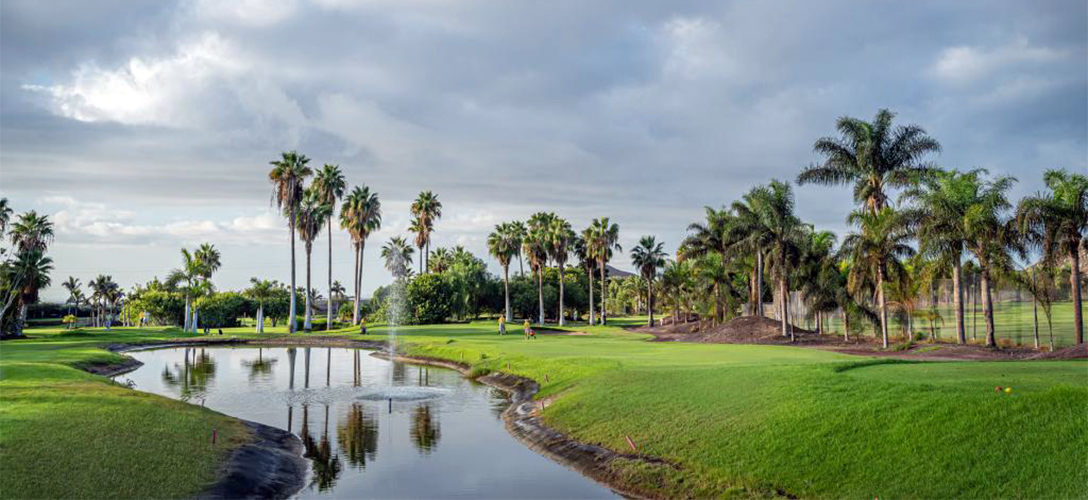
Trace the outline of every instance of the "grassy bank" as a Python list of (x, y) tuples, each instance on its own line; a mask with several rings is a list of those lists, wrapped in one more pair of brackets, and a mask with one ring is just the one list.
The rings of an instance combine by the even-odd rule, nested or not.
[[(396, 334), (401, 351), (469, 363), (476, 373), (506, 371), (538, 380), (549, 403), (541, 415), (549, 424), (580, 439), (628, 452), (628, 436), (642, 453), (668, 459), (679, 468), (619, 462), (615, 470), (629, 484), (669, 497), (700, 497), (793, 495), (805, 498), (890, 498), (1007, 497), (1084, 498), (1088, 491), (1088, 361), (912, 363), (865, 359), (820, 350), (773, 346), (646, 342), (647, 336), (613, 326), (578, 328), (589, 335), (541, 334), (537, 340), (524, 340), (515, 327), (509, 336), (496, 336), (493, 321), (467, 324), (402, 327)], [(0, 480), (4, 497), (176, 497), (191, 494), (211, 480), (221, 448), (211, 448), (206, 439), (215, 426), (231, 442), (244, 438), (234, 421), (198, 407), (132, 391), (74, 368), (83, 365), (117, 362), (119, 357), (96, 348), (107, 343), (162, 340), (177, 337), (176, 329), (122, 330), (68, 336), (58, 329), (34, 329), (36, 339), (5, 342), (0, 348)], [(226, 334), (253, 338), (250, 328), (224, 330)], [(377, 326), (367, 338), (382, 339), (389, 331)], [(996, 385), (1014, 387), (1013, 394), (994, 393)]]

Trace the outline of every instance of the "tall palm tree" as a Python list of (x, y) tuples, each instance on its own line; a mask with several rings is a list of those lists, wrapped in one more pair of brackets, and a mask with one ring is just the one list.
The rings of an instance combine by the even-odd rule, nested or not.
[(377, 193), (372, 193), (366, 185), (355, 187), (347, 197), (341, 207), (340, 218), (341, 228), (348, 230), (353, 240), (355, 260), (354, 279), (354, 289), (353, 325), (357, 325), (360, 320), (360, 299), (362, 279), (363, 260), (366, 241), (372, 233), (380, 229), (382, 219), (381, 204)]
[(2, 239), (6, 234), (13, 211), (9, 204), (8, 198), (4, 197), (0, 199), (0, 239)]
[(519, 262), (519, 272), (521, 276), (524, 276), (523, 256), (521, 251), (523, 246), (523, 241), (527, 234), (527, 228), (524, 222), (514, 220), (516, 221), (511, 222), (511, 230), (517, 250), (517, 254)]
[(729, 227), (731, 236), (724, 241), (731, 256), (735, 258), (745, 255), (753, 255), (753, 263), (749, 299), (751, 313), (758, 316), (765, 316), (763, 297), (763, 289), (766, 251), (772, 243), (772, 232), (766, 225), (766, 220), (760, 215), (758, 204), (759, 198), (765, 194), (765, 187), (757, 186), (744, 195), (741, 200), (734, 202), (731, 207), (735, 214), (735, 219)]
[(791, 273), (800, 260), (803, 242), (807, 238), (808, 228), (794, 213), (794, 197), (790, 183), (773, 180), (768, 185), (759, 187), (753, 199), (756, 210), (762, 226), (766, 228), (768, 242), (766, 247), (773, 273), (778, 283), (780, 319), (783, 336), (788, 336), (794, 341), (793, 329), (789, 327), (789, 285)]
[(951, 269), (953, 284), (953, 303), (957, 341), (962, 344), (966, 343), (963, 292), (963, 267), (962, 258), (967, 246), (966, 214), (977, 193), (980, 177), (987, 172), (982, 169), (975, 169), (967, 172), (951, 171), (935, 171), (930, 178), (921, 180), (918, 185), (906, 190), (900, 198), (911, 205), (903, 211), (907, 220), (916, 230), (920, 253), (935, 260), (940, 268)]
[(404, 238), (399, 236), (395, 236), (388, 241), (381, 249), (381, 256), (385, 261), (385, 267), (392, 274), (395, 279), (402, 279), (408, 276), (411, 272), (410, 267), (414, 250)]
[(1045, 261), (1052, 265), (1059, 261), (1059, 255), (1064, 254), (1070, 261), (1070, 282), (1073, 302), (1076, 343), (1084, 343), (1081, 279), (1081, 252), (1088, 251), (1088, 176), (1055, 169), (1044, 172), (1044, 181), (1049, 191), (1022, 199), (1016, 211), (1018, 226), (1031, 246), (1042, 249)]
[(995, 274), (1010, 272), (1013, 268), (1011, 252), (1022, 253), (1020, 246), (1020, 238), (1015, 229), (1015, 220), (1006, 213), (1013, 207), (1006, 196), (1016, 179), (1007, 175), (988, 180), (979, 180), (975, 196), (966, 213), (964, 226), (968, 249), (974, 256), (979, 268), (979, 282), (986, 327), (986, 346), (997, 347), (996, 341), (991, 288)]
[(657, 242), (654, 236), (647, 236), (641, 238), (638, 245), (632, 249), (631, 254), (632, 263), (640, 272), (646, 283), (647, 309), (649, 313), (648, 326), (653, 326), (653, 286), (658, 270), (665, 265), (665, 259), (667, 255), (663, 250), (663, 243)]
[(489, 253), (496, 258), (503, 269), (505, 316), (506, 321), (511, 321), (512, 317), (510, 301), (509, 284), (509, 267), (512, 258), (517, 251), (513, 234), (509, 223), (503, 223), (495, 226), (495, 230), (488, 236), (487, 242)]
[(597, 265), (597, 259), (593, 254), (590, 247), (590, 242), (593, 238), (592, 227), (587, 227), (577, 237), (573, 246), (575, 254), (580, 264), (586, 273), (588, 280), (589, 313), (588, 320), (589, 324), (592, 325), (596, 324), (595, 317), (594, 278)]
[[(18, 318), (15, 322), (14, 334), (22, 337), (29, 304), (37, 303), (39, 291), (52, 283), (49, 275), (53, 269), (52, 259), (45, 256), (43, 251), (36, 248), (32, 249), (18, 253), (14, 259), (3, 264), (0, 268), (3, 272), (3, 280), (12, 286), (14, 298), (18, 303)], [(6, 302), (4, 306), (5, 312), (10, 302)]]
[(888, 207), (884, 207), (877, 212), (870, 212), (866, 209), (853, 211), (847, 219), (851, 224), (858, 227), (859, 231), (848, 234), (843, 243), (843, 254), (853, 261), (848, 280), (848, 287), (856, 294), (860, 294), (868, 280), (873, 280), (879, 312), (879, 321), (884, 349), (888, 347), (888, 324), (887, 303), (885, 295), (885, 281), (899, 277), (904, 271), (901, 260), (913, 256), (915, 252), (909, 244), (912, 236), (908, 222), (902, 214)]
[[(332, 206), (326, 203), (324, 197), (316, 190), (311, 188), (306, 190), (302, 200), (296, 212), (297, 219), (295, 223), (300, 238), (304, 243), (306, 258), (306, 291), (312, 290), (311, 281), (312, 246), (317, 237), (333, 210)], [(307, 332), (312, 330), (312, 294), (307, 291), (305, 299), (305, 315), (304, 328)]]
[(330, 289), (330, 303), (335, 302), (335, 307), (333, 308), (339, 315), (339, 308), (345, 296), (346, 289), (339, 280), (334, 280)]
[(564, 277), (565, 265), (569, 257), (576, 236), (569, 221), (554, 216), (545, 230), (549, 241), (548, 248), (551, 259), (555, 262), (558, 268), (559, 282), (559, 309), (558, 314), (560, 327), (565, 325), (564, 302)]
[(302, 199), (304, 189), (305, 179), (312, 175), (312, 171), (307, 165), (310, 160), (306, 156), (295, 151), (283, 152), (280, 159), (270, 162), (273, 167), (268, 176), (274, 187), (273, 194), (273, 201), (288, 219), (290, 236), (291, 252), (291, 266), (290, 299), (288, 328), (289, 334), (296, 331), (296, 288), (295, 225), (297, 218), (297, 209)]
[(598, 268), (600, 275), (602, 302), (600, 314), (600, 321), (602, 325), (606, 324), (606, 312), (605, 301), (607, 284), (605, 276), (607, 264), (611, 257), (613, 251), (623, 251), (618, 242), (619, 236), (619, 228), (617, 224), (612, 222), (605, 216), (592, 221), (590, 228), (593, 239), (587, 241), (587, 246), (598, 261)]
[(246, 295), (258, 303), (258, 309), (256, 317), (256, 322), (255, 333), (264, 333), (264, 303), (274, 297), (275, 291), (279, 284), (274, 281), (268, 280), (260, 280), (253, 276), (250, 280), (251, 285), (245, 292)]
[[(185, 316), (183, 328), (186, 332), (196, 327), (192, 325), (193, 300), (197, 286), (201, 279), (206, 273), (203, 262), (187, 249), (181, 248), (182, 266), (171, 271), (166, 280), (167, 286), (176, 287), (185, 294)], [(98, 278), (91, 285), (96, 294), (100, 293), (99, 289), (100, 285)]]
[(425, 191), (420, 193), (416, 200), (411, 204), (411, 213), (418, 218), (420, 222), (419, 230), (423, 236), (423, 241), (425, 242), (424, 263), (422, 269), (426, 269), (429, 261), (430, 245), (431, 238), (430, 235), (433, 230), (434, 222), (442, 216), (442, 205), (435, 194), (430, 191)]
[(326, 164), (315, 176), (312, 187), (330, 208), (326, 222), (328, 234), (328, 274), (329, 300), (327, 304), (327, 322), (326, 329), (331, 330), (333, 323), (333, 281), (332, 262), (332, 221), (335, 214), (335, 208), (338, 201), (343, 197), (346, 187), (346, 179), (338, 165)]
[[(739, 243), (736, 234), (736, 226), (739, 220), (731, 214), (729, 210), (723, 209), (717, 210), (711, 207), (705, 207), (706, 221), (693, 223), (688, 226), (689, 234), (681, 244), (679, 255), (682, 260), (707, 256), (708, 259), (716, 259), (724, 266), (731, 247)], [(715, 278), (712, 282), (715, 307), (715, 321), (720, 322), (724, 321), (725, 313), (721, 291), (724, 284), (725, 273), (714, 273)]]
[[(80, 292), (81, 284), (79, 279), (69, 276), (67, 280), (62, 283), (62, 287), (69, 293), (68, 299), (65, 301), (68, 303), (73, 303), (76, 299), (77, 293)], [(78, 303), (75, 304), (76, 309), (76, 313), (78, 316)]]
[(538, 286), (539, 318), (538, 323), (545, 324), (545, 316), (542, 287), (543, 287), (543, 269), (546, 267), (549, 254), (548, 247), (548, 236), (543, 227), (537, 227), (535, 228), (530, 228), (523, 240), (523, 252), (529, 261), (531, 270), (537, 276)]
[(889, 198), (887, 191), (889, 187), (907, 187), (917, 179), (932, 173), (933, 168), (923, 161), (928, 154), (941, 152), (941, 145), (917, 125), (893, 126), (894, 113), (886, 109), (880, 109), (871, 123), (847, 116), (840, 117), (836, 124), (840, 137), (824, 137), (817, 140), (814, 145), (815, 152), (825, 157), (824, 163), (805, 168), (797, 178), (799, 184), (843, 185), (852, 184), (855, 201), (863, 205), (871, 213), (877, 213), (887, 205)]
[[(414, 234), (414, 244), (419, 250), (418, 264), (419, 274), (424, 274), (424, 269), (425, 248), (429, 242), (429, 235), (431, 228), (426, 227), (425, 222), (418, 216), (413, 216), (410, 222), (408, 229), (410, 233)], [(429, 257), (428, 259), (428, 272), (429, 270)]]
[(36, 211), (30, 211), (20, 215), (17, 221), (12, 225), (10, 236), (13, 243), (18, 252), (25, 252), (31, 250), (39, 250), (44, 253), (54, 237), (53, 224), (46, 215), (38, 215)]
[[(807, 294), (809, 290), (805, 285), (818, 281), (821, 272), (827, 267), (836, 265), (837, 261), (833, 258), (832, 253), (836, 240), (835, 234), (829, 231), (813, 231), (808, 233), (808, 237), (801, 241), (802, 252), (800, 262), (796, 274), (796, 278), (800, 283), (803, 300), (807, 303), (812, 302)], [(816, 308), (808, 308), (810, 319), (814, 319), (817, 324), (817, 330), (818, 334), (824, 334), (824, 328), (823, 314), (829, 311)]]

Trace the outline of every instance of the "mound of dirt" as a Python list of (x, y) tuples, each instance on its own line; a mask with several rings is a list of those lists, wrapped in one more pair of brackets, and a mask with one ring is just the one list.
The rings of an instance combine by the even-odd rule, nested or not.
[(1050, 352), (1041, 353), (1033, 356), (1029, 359), (1084, 359), (1088, 358), (1088, 344), (1080, 344)]

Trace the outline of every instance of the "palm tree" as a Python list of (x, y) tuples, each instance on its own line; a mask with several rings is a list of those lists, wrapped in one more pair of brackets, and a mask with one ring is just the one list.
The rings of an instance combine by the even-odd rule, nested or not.
[(513, 221), (511, 224), (511, 230), (515, 245), (517, 249), (517, 254), (519, 262), (519, 272), (521, 276), (524, 276), (523, 258), (521, 250), (522, 250), (524, 239), (527, 234), (527, 228), (524, 222), (520, 221)]
[[(26, 318), (29, 305), (37, 302), (39, 291), (52, 283), (49, 274), (53, 269), (52, 259), (45, 256), (42, 250), (36, 248), (18, 253), (14, 260), (5, 262), (0, 270), (3, 270), (3, 281), (12, 286), (13, 296), (18, 302), (18, 318), (15, 322), (14, 334), (21, 337)], [(5, 313), (10, 302), (6, 302), (4, 307)], [(4, 314), (0, 312), (0, 318)]]
[(523, 251), (529, 260), (531, 271), (537, 275), (538, 286), (539, 320), (540, 325), (545, 323), (545, 315), (543, 297), (543, 271), (551, 254), (548, 227), (554, 215), (546, 213), (537, 213), (530, 219), (528, 232), (523, 240)]
[(337, 280), (334, 280), (330, 289), (330, 305), (335, 301), (335, 306), (333, 309), (335, 309), (339, 315), (339, 307), (343, 300), (347, 289)]
[(348, 230), (353, 240), (355, 258), (354, 281), (354, 292), (353, 325), (357, 325), (360, 320), (360, 299), (362, 278), (363, 260), (366, 240), (374, 232), (380, 229), (382, 217), (380, 200), (377, 193), (371, 193), (368, 187), (364, 185), (355, 187), (345, 200), (340, 210), (340, 220), (341, 228)]
[(590, 242), (593, 237), (592, 227), (587, 227), (576, 239), (573, 245), (574, 251), (579, 263), (585, 271), (588, 278), (589, 315), (588, 318), (589, 325), (595, 325), (594, 273), (596, 273), (597, 261), (590, 248)]
[(338, 165), (327, 164), (317, 173), (311, 187), (316, 191), (325, 204), (330, 207), (326, 223), (329, 237), (328, 248), (328, 273), (329, 299), (327, 310), (327, 330), (332, 329), (333, 319), (333, 298), (332, 245), (332, 221), (335, 214), (335, 208), (338, 201), (343, 197), (346, 187), (346, 180)]
[(1012, 270), (1013, 266), (1010, 250), (1020, 252), (1020, 238), (1015, 229), (1015, 220), (1005, 213), (1012, 208), (1006, 194), (1016, 180), (1014, 177), (1002, 176), (989, 181), (982, 180), (978, 182), (974, 197), (966, 213), (964, 226), (968, 249), (974, 256), (979, 268), (979, 282), (986, 326), (986, 346), (996, 347), (995, 329), (991, 288), (995, 273), (1004, 273)]
[(824, 137), (817, 140), (814, 145), (815, 152), (826, 157), (822, 164), (811, 166), (802, 171), (797, 180), (800, 185), (812, 183), (824, 185), (838, 185), (853, 184), (854, 201), (864, 205), (870, 213), (880, 212), (888, 202), (887, 187), (907, 187), (919, 178), (932, 174), (933, 168), (922, 161), (927, 154), (940, 152), (941, 145), (917, 125), (892, 127), (895, 114), (888, 110), (880, 109), (871, 123), (855, 118), (844, 116), (839, 118), (836, 125), (841, 137)]
[(4, 237), (8, 228), (13, 211), (9, 204), (8, 198), (4, 197), (0, 199), (0, 240)]
[[(711, 207), (705, 207), (706, 221), (693, 223), (688, 226), (689, 236), (682, 242), (679, 253), (681, 260), (704, 257), (718, 260), (723, 267), (732, 246), (738, 244), (736, 234), (736, 225), (740, 221), (725, 209), (717, 210)], [(715, 321), (720, 323), (724, 320), (725, 314), (721, 291), (724, 284), (725, 273), (714, 273), (715, 278), (712, 282), (715, 307)]]
[(14, 246), (20, 253), (32, 250), (39, 250), (44, 253), (54, 237), (53, 224), (46, 215), (39, 215), (33, 210), (20, 215), (19, 219), (12, 225), (10, 235)]
[(1088, 176), (1054, 169), (1044, 172), (1044, 181), (1049, 191), (1024, 198), (1017, 207), (1016, 216), (1018, 226), (1031, 246), (1042, 249), (1045, 261), (1052, 264), (1059, 261), (1059, 255), (1064, 253), (1070, 264), (1070, 281), (1073, 303), (1076, 341), (1079, 345), (1084, 342), (1080, 261), (1080, 254), (1088, 249)]
[(762, 226), (767, 230), (767, 242), (766, 249), (774, 275), (778, 283), (780, 319), (783, 336), (788, 336), (794, 341), (793, 329), (789, 327), (789, 284), (791, 272), (800, 261), (803, 243), (808, 236), (808, 227), (794, 215), (794, 197), (790, 183), (773, 180), (768, 185), (757, 188), (753, 198), (753, 204)]
[(443, 273), (450, 269), (452, 262), (452, 255), (448, 249), (444, 247), (439, 247), (434, 250), (431, 256), (435, 259), (430, 261), (428, 271), (435, 273)]
[(416, 200), (411, 204), (411, 213), (420, 220), (419, 230), (426, 247), (424, 254), (424, 264), (422, 269), (426, 269), (429, 260), (430, 246), (430, 235), (433, 230), (434, 222), (442, 216), (442, 204), (431, 191), (425, 191), (420, 193)]
[[(822, 271), (826, 268), (837, 264), (836, 260), (832, 258), (832, 251), (836, 241), (836, 235), (829, 231), (814, 231), (808, 233), (807, 238), (802, 241), (802, 253), (799, 266), (797, 270), (797, 278), (801, 285), (802, 296), (807, 305), (813, 302), (807, 293), (814, 289), (807, 285), (818, 283)], [(809, 319), (814, 319), (817, 324), (817, 330), (818, 334), (824, 334), (824, 313), (830, 312), (826, 309), (809, 307)]]
[(667, 254), (663, 250), (663, 243), (657, 242), (654, 236), (643, 236), (636, 247), (632, 249), (631, 254), (632, 263), (640, 272), (646, 283), (647, 308), (649, 313), (648, 326), (653, 326), (653, 285), (658, 269), (664, 266)]
[[(297, 219), (295, 223), (300, 238), (304, 243), (306, 258), (306, 291), (312, 290), (311, 283), (311, 265), (312, 245), (326, 222), (330, 217), (333, 210), (332, 206), (326, 203), (324, 197), (313, 188), (307, 189), (296, 212)], [(312, 308), (311, 293), (306, 293), (305, 302), (305, 315), (304, 328), (307, 332), (312, 330)]]
[(885, 295), (885, 283), (889, 278), (894, 279), (904, 272), (901, 261), (914, 255), (914, 250), (909, 244), (912, 237), (908, 223), (904, 216), (889, 207), (885, 207), (875, 213), (864, 210), (855, 210), (850, 215), (848, 221), (859, 228), (859, 232), (849, 233), (843, 243), (843, 253), (853, 261), (848, 280), (848, 287), (859, 296), (869, 279), (873, 280), (879, 311), (879, 321), (884, 349), (888, 347), (888, 326), (887, 303)]
[(548, 240), (548, 247), (550, 255), (558, 267), (559, 281), (559, 310), (558, 314), (560, 327), (565, 324), (564, 311), (564, 276), (565, 264), (569, 257), (572, 245), (576, 237), (569, 222), (563, 219), (556, 217), (550, 221), (548, 226), (545, 230)]
[(765, 316), (765, 312), (763, 300), (763, 280), (765, 265), (764, 259), (767, 249), (772, 243), (772, 231), (766, 226), (766, 222), (761, 216), (758, 205), (759, 197), (764, 195), (766, 190), (761, 186), (757, 186), (742, 196), (742, 200), (734, 202), (731, 207), (736, 216), (731, 228), (731, 237), (724, 241), (731, 256), (754, 255), (749, 300), (751, 313), (758, 316)]
[[(431, 228), (427, 227), (421, 218), (417, 216), (413, 216), (410, 222), (408, 230), (415, 235), (414, 240), (414, 244), (419, 250), (418, 264), (419, 274), (424, 274), (424, 268), (425, 248), (429, 241), (429, 235)], [(429, 258), (428, 260), (428, 271), (429, 269)]]
[(963, 294), (963, 272), (962, 257), (968, 243), (966, 238), (967, 230), (965, 226), (968, 208), (975, 198), (980, 177), (986, 173), (982, 168), (967, 172), (951, 171), (935, 171), (931, 177), (923, 180), (916, 186), (904, 192), (901, 198), (911, 203), (911, 207), (905, 210), (905, 218), (916, 230), (920, 253), (934, 259), (941, 268), (951, 268), (953, 284), (953, 305), (955, 317), (957, 341), (961, 344), (966, 343)]
[(288, 219), (289, 224), (291, 251), (291, 267), (290, 300), (288, 330), (292, 334), (296, 329), (296, 290), (295, 225), (297, 218), (297, 208), (302, 199), (304, 189), (305, 179), (312, 175), (312, 171), (307, 165), (309, 158), (295, 151), (281, 153), (281, 159), (270, 162), (273, 167), (268, 176), (274, 187), (273, 196), (273, 201)]
[[(512, 320), (509, 289), (509, 267), (512, 257), (517, 251), (514, 242), (514, 236), (509, 223), (503, 223), (495, 226), (495, 230), (489, 235), (487, 242), (489, 253), (498, 260), (500, 265), (503, 269), (504, 294), (505, 306), (505, 318), (508, 322)], [(438, 262), (437, 251), (435, 264)]]
[(412, 260), (412, 254), (414, 250), (403, 237), (395, 236), (388, 241), (382, 248), (381, 252), (381, 256), (385, 261), (385, 268), (391, 272), (395, 279), (402, 279), (406, 277), (410, 274), (410, 264)]
[(266, 301), (274, 297), (275, 291), (279, 284), (274, 281), (268, 280), (260, 280), (253, 276), (250, 280), (251, 285), (244, 293), (249, 297), (258, 302), (258, 309), (256, 317), (256, 322), (255, 333), (264, 333), (264, 311), (263, 307)]
[[(77, 293), (80, 292), (81, 284), (79, 279), (69, 276), (67, 280), (62, 283), (62, 287), (70, 294), (66, 302), (69, 303), (73, 303), (76, 299)], [(76, 313), (78, 316), (78, 303), (75, 304), (76, 309)]]
[(613, 251), (623, 251), (618, 242), (619, 234), (618, 225), (610, 222), (609, 218), (602, 217), (593, 221), (590, 227), (592, 238), (587, 241), (587, 247), (596, 258), (599, 271), (601, 284), (602, 304), (600, 318), (602, 325), (606, 324), (606, 308), (604, 302), (607, 284), (605, 277), (607, 263), (610, 259)]
[[(166, 280), (168, 286), (179, 288), (185, 294), (185, 316), (183, 329), (188, 332), (191, 328), (195, 329), (191, 321), (193, 310), (192, 305), (197, 285), (205, 274), (204, 263), (187, 249), (183, 248), (181, 252), (183, 260), (182, 266), (171, 271)], [(98, 278), (91, 285), (96, 294), (100, 294), (100, 285)]]

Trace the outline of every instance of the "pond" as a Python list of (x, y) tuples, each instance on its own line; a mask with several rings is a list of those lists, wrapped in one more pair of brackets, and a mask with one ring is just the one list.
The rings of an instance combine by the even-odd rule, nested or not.
[[(466, 379), (453, 370), (392, 362), (370, 356), (371, 351), (345, 348), (265, 348), (237, 347), (187, 348), (178, 347), (128, 353), (145, 364), (136, 370), (116, 379), (130, 382), (135, 389), (203, 405), (229, 415), (288, 430), (300, 437), (311, 465), (310, 477), (298, 498), (616, 498), (616, 493), (528, 449), (506, 432), (500, 415), (510, 402), (504, 392)], [(397, 397), (391, 403), (387, 396), (391, 393)]]

